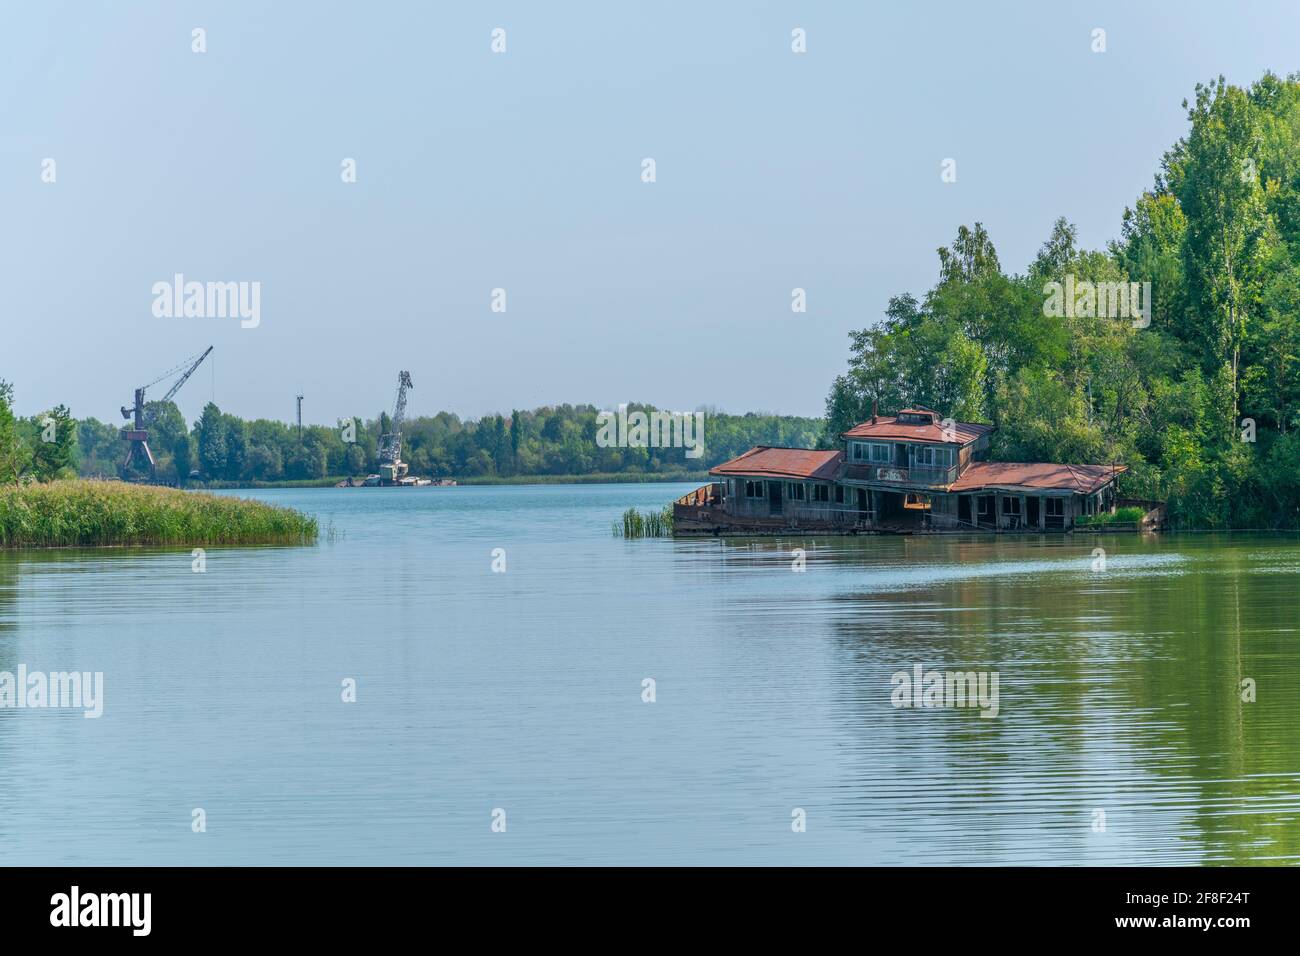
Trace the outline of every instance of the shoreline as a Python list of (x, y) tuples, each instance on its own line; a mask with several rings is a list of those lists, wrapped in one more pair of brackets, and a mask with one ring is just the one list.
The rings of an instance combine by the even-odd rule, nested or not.
[[(479, 476), (453, 479), (457, 483), (454, 487), (477, 485), (567, 485), (590, 484), (663, 484), (681, 482), (708, 481), (707, 472), (672, 474), (603, 473), (577, 475)], [(328, 478), (300, 481), (258, 482), (225, 482), (195, 483), (184, 486), (179, 490), (198, 491), (258, 490), (333, 488), (348, 476), (336, 476)]]

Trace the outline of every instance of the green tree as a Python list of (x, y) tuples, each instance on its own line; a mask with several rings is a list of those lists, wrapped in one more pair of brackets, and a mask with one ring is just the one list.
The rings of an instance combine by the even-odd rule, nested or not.
[(1276, 237), (1256, 170), (1260, 135), (1257, 112), (1244, 90), (1228, 86), (1221, 76), (1214, 84), (1196, 86), (1195, 101), (1187, 113), (1192, 127), (1177, 160), (1181, 173), (1176, 194), (1187, 221), (1183, 257), (1192, 308), (1187, 338), (1204, 344), (1207, 372), (1217, 363), (1229, 367), (1234, 398), (1228, 417), (1235, 417), (1241, 351), (1259, 290), (1263, 264)]
[(26, 471), (29, 457), (25, 446), (21, 443), (18, 432), (18, 423), (13, 411), (13, 389), (11, 384), (0, 378), (0, 483), (15, 483)]
[(34, 422), (38, 429), (37, 439), (32, 446), (30, 470), (39, 482), (75, 476), (76, 456), (77, 423), (65, 406), (59, 405), (43, 415), (37, 416)]
[(228, 449), (226, 435), (226, 420), (218, 407), (214, 403), (208, 402), (195, 426), (195, 435), (198, 452), (198, 463), (203, 473), (209, 480), (225, 478), (228, 461)]
[(522, 427), (521, 420), (521, 413), (516, 409), (512, 409), (510, 420), (510, 473), (516, 473), (518, 469), (519, 451)]
[(193, 469), (191, 440), (189, 434), (182, 434), (175, 437), (172, 448), (173, 461), (177, 478), (177, 483), (182, 486), (186, 484)]
[(279, 449), (265, 444), (252, 444), (248, 450), (245, 463), (247, 477), (251, 480), (274, 481), (282, 477), (283, 463)]

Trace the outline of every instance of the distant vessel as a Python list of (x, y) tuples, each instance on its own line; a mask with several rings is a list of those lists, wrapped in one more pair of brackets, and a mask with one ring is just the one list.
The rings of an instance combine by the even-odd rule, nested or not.
[(456, 480), (448, 478), (437, 479), (409, 476), (403, 476), (395, 481), (389, 480), (380, 474), (372, 474), (362, 478), (356, 478), (348, 477), (336, 483), (335, 487), (343, 488), (348, 487), (420, 487), (424, 486), (445, 487), (453, 487), (458, 486)]
[(373, 474), (366, 477), (361, 485), (368, 487), (375, 487), (379, 486), (388, 487), (414, 487), (431, 485), (433, 483), (431, 479), (412, 476), (402, 474), (395, 478), (391, 477), (391, 471), (383, 474)]

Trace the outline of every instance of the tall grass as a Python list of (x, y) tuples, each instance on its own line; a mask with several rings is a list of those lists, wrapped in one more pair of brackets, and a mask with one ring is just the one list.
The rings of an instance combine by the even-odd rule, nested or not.
[(640, 512), (633, 508), (627, 509), (622, 516), (621, 522), (615, 522), (612, 527), (613, 534), (628, 539), (650, 537), (671, 537), (673, 529), (673, 517), (672, 506), (668, 505), (660, 512)]
[(316, 519), (296, 511), (244, 499), (111, 481), (69, 481), (0, 487), (0, 548), (122, 545), (308, 543), (315, 542), (319, 531)]
[(1082, 515), (1076, 517), (1075, 524), (1080, 527), (1099, 526), (1106, 526), (1119, 523), (1133, 523), (1140, 522), (1146, 513), (1143, 508), (1136, 506), (1119, 507), (1114, 513), (1105, 512), (1093, 515)]

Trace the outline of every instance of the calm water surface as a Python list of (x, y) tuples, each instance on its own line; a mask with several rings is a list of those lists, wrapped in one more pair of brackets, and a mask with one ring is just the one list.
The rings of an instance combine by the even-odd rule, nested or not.
[[(440, 863), (970, 863), (1099, 864), (1296, 863), (1300, 849), (1300, 538), (1258, 535), (619, 541), (609, 527), (625, 507), (658, 508), (690, 485), (606, 485), (243, 492), (311, 512), (337, 532), (312, 548), (209, 549), (206, 574), (192, 573), (189, 549), (0, 554), (0, 669), (103, 671), (104, 716), (92, 721), (72, 711), (0, 710), (0, 862), (29, 864)], [(891, 676), (915, 666), (999, 672), (999, 716), (983, 720), (976, 709), (895, 709)], [(791, 573), (792, 548), (806, 549), (807, 572)], [(207, 811), (207, 833), (190, 832), (194, 807)], [(356, 679), (357, 703), (340, 702), (343, 679)], [(493, 807), (506, 810), (507, 832), (490, 831)], [(791, 832), (792, 809), (806, 810), (807, 832)], [(507, 572), (492, 573), (492, 549), (505, 548)], [(645, 677), (656, 680), (656, 703), (641, 702)], [(1105, 571), (1091, 570), (1098, 543), (1107, 550)], [(1243, 680), (1255, 681), (1256, 702), (1241, 701)]]

